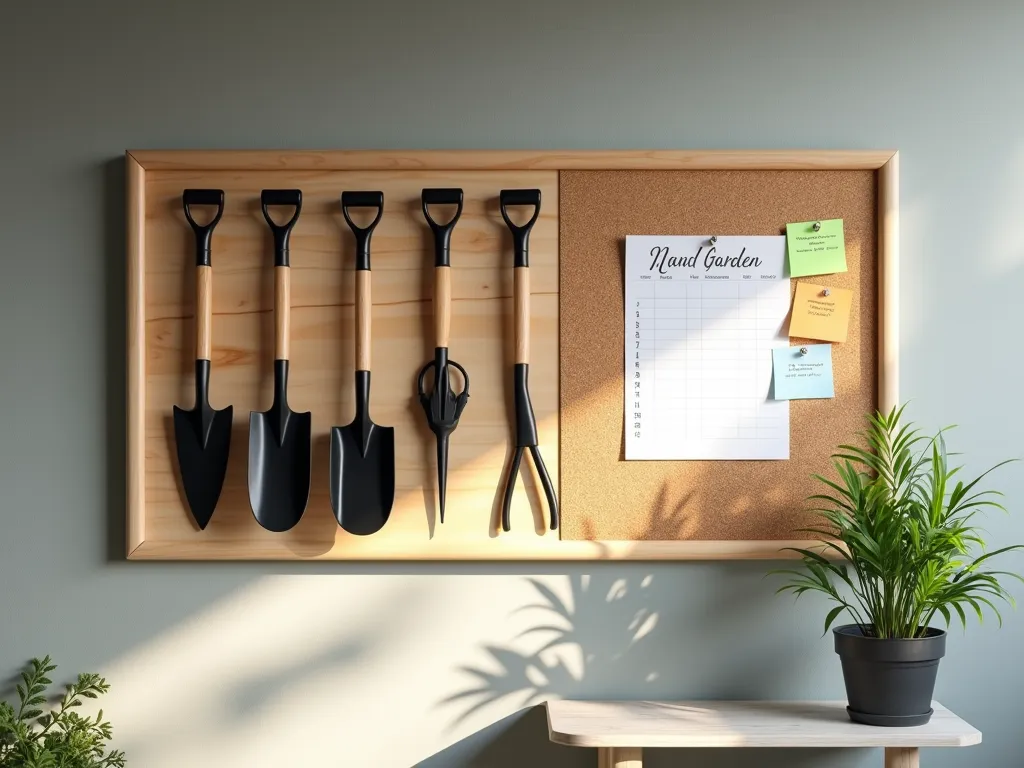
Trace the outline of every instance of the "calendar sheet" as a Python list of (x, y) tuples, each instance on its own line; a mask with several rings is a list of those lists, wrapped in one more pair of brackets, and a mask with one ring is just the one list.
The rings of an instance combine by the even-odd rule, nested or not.
[(770, 399), (773, 348), (789, 345), (784, 328), (790, 302), (790, 282), (785, 271), (786, 238), (767, 236), (719, 236), (713, 244), (708, 236), (627, 236), (626, 243), (625, 288), (625, 455), (627, 460), (777, 460), (789, 458), (789, 402)]

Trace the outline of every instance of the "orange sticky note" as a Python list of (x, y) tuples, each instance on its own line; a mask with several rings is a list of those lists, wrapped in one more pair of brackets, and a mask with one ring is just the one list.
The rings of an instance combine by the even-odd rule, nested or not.
[(798, 282), (796, 289), (789, 332), (789, 336), (835, 342), (843, 342), (847, 340), (849, 320), (852, 305), (853, 291), (849, 289), (833, 288), (806, 282)]

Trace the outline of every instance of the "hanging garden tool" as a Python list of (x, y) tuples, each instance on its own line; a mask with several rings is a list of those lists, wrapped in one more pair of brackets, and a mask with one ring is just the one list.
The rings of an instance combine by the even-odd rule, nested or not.
[[(469, 398), (469, 376), (462, 366), (448, 357), (451, 291), (450, 274), (450, 246), (451, 234), (462, 212), (463, 194), (462, 189), (442, 188), (422, 190), (422, 211), (434, 235), (435, 255), (434, 313), (435, 357), (423, 367), (418, 378), (418, 393), (430, 428), (436, 436), (439, 510), (439, 520), (444, 523), (449, 436), (456, 426)], [(439, 224), (430, 216), (429, 205), (457, 205), (456, 213), (447, 224)], [(456, 396), (451, 387), (449, 366), (456, 368), (463, 378), (463, 390)], [(428, 393), (425, 387), (425, 376), (432, 368), (434, 372), (433, 389)]]
[[(393, 504), (395, 485), (395, 453), (394, 428), (375, 425), (369, 416), (369, 400), (371, 371), (371, 287), (370, 242), (373, 231), (380, 220), (383, 208), (383, 192), (346, 192), (340, 197), (343, 214), (356, 239), (355, 281), (356, 285), (355, 318), (356, 339), (355, 418), (347, 427), (332, 427), (330, 467), (330, 489), (332, 506), (338, 523), (348, 532), (363, 535), (375, 533), (387, 522)], [(358, 227), (350, 217), (349, 208), (377, 208), (376, 216), (367, 227)]]
[[(224, 191), (217, 189), (185, 189), (182, 196), (184, 213), (195, 234), (196, 244), (196, 285), (195, 320), (196, 333), (195, 368), (195, 406), (190, 412), (174, 405), (173, 418), (178, 462), (186, 498), (191, 512), (200, 529), (205, 529), (214, 513), (225, 478), (230, 445), (233, 407), (229, 405), (223, 410), (213, 410), (209, 402), (209, 390), (212, 344), (212, 277), (211, 244), (213, 231), (222, 216), (224, 207)], [(199, 225), (193, 217), (190, 206), (216, 207), (216, 213), (206, 225)]]
[[(310, 484), (311, 413), (293, 413), (286, 402), (289, 367), (290, 289), (289, 237), (301, 210), (301, 190), (262, 190), (261, 198), (262, 210), (274, 238), (275, 296), (274, 306), (275, 328), (274, 393), (272, 408), (265, 413), (251, 412), (250, 421), (248, 477), (250, 501), (256, 519), (266, 529), (277, 532), (285, 531), (297, 524), (307, 506)], [(272, 206), (290, 206), (295, 208), (292, 216), (283, 226), (273, 222), (268, 209)]]
[[(528, 389), (530, 322), (529, 235), (539, 215), (541, 202), (540, 189), (501, 190), (500, 197), (501, 214), (512, 234), (514, 246), (514, 307), (515, 361), (513, 373), (513, 385), (515, 408), (516, 447), (506, 480), (502, 512), (502, 527), (507, 533), (510, 529), (511, 502), (524, 449), (529, 448), (546, 496), (550, 511), (550, 529), (557, 529), (559, 522), (557, 501), (552, 482), (539, 452), (537, 427)], [(534, 211), (528, 222), (520, 226), (512, 222), (506, 210), (511, 206), (534, 206)]]

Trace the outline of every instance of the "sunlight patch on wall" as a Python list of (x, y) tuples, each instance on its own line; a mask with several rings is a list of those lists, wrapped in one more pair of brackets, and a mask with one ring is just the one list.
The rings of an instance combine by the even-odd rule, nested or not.
[(1020, 225), (1024, 204), (1024, 145), (1007, 155), (999, 177), (992, 180), (991, 187), (986, 191), (993, 205), (988, 209), (988, 222), (962, 222), (966, 232), (982, 234), (975, 246), (967, 246), (976, 252), (976, 256), (968, 254), (967, 258), (975, 258), (991, 272), (998, 275), (1012, 273), (1024, 267), (1024, 229)]
[[(559, 603), (572, 605), (572, 591), (561, 577), (448, 576), (311, 574), (266, 576), (110, 664), (102, 671), (114, 685), (103, 707), (116, 726), (117, 743), (127, 750), (133, 763), (151, 768), (179, 768), (184, 765), (242, 768), (314, 765), (356, 765), (407, 768), (530, 704), (531, 691), (552, 691), (583, 674), (578, 648), (545, 648), (552, 635), (530, 631), (550, 622), (538, 606), (537, 582)], [(458, 695), (482, 687), (489, 706), (481, 707), (475, 696)], [(473, 672), (489, 665), (495, 677), (483, 680)], [(506, 662), (515, 657), (525, 660), (520, 667)]]

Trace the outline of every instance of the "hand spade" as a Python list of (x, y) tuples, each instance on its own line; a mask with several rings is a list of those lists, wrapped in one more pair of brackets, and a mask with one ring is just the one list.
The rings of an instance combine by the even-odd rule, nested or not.
[[(195, 406), (187, 411), (177, 406), (172, 410), (178, 463), (186, 498), (192, 514), (200, 529), (205, 529), (214, 513), (224, 482), (229, 454), (233, 409), (231, 405), (222, 410), (214, 410), (209, 403), (209, 390), (212, 344), (212, 277), (211, 244), (213, 230), (223, 214), (224, 191), (212, 189), (185, 189), (182, 198), (185, 215), (195, 234), (196, 242), (196, 312)], [(216, 207), (216, 213), (207, 225), (199, 225), (193, 217), (190, 206)]]
[[(250, 418), (248, 477), (250, 501), (256, 520), (266, 529), (277, 532), (287, 531), (299, 522), (308, 501), (310, 485), (311, 431), (311, 413), (292, 413), (287, 401), (289, 364), (290, 284), (289, 237), (301, 210), (301, 190), (263, 190), (261, 198), (263, 212), (274, 237), (275, 307), (274, 399), (270, 410), (262, 413), (252, 411)], [(269, 213), (268, 206), (294, 206), (294, 214), (285, 225), (276, 225)]]
[[(332, 428), (331, 443), (330, 488), (332, 506), (338, 523), (348, 532), (360, 535), (372, 534), (381, 529), (388, 520), (394, 500), (395, 484), (395, 447), (394, 428), (377, 426), (370, 418), (369, 409), (371, 354), (371, 317), (372, 311), (371, 288), (370, 241), (372, 233), (381, 217), (383, 208), (383, 193), (379, 192), (344, 192), (341, 198), (342, 212), (356, 239), (356, 288), (355, 329), (356, 333), (355, 416), (350, 425)], [(377, 208), (376, 216), (367, 227), (358, 227), (350, 217), (349, 208)]]

